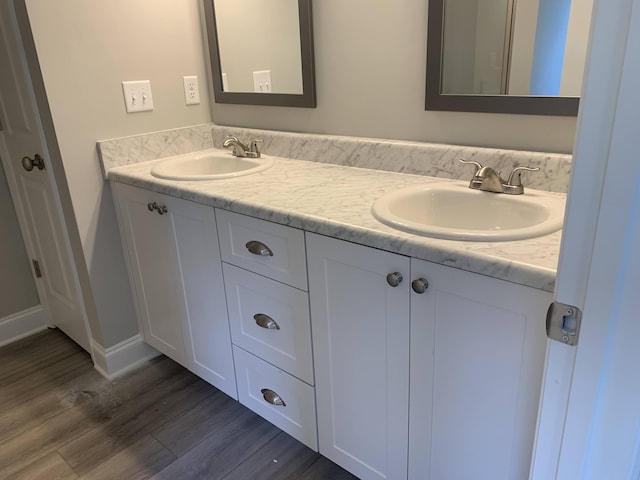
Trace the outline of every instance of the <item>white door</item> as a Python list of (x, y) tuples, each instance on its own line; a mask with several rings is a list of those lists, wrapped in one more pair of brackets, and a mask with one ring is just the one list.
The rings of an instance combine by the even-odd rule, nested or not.
[(429, 286), (424, 292), (412, 284), (411, 305), (411, 328), (409, 480), (489, 479), (494, 480), (525, 479), (529, 472), (547, 335), (542, 320), (551, 299), (550, 293), (457, 269), (420, 260), (411, 259), (411, 280), (425, 279)]
[[(409, 258), (399, 255), (314, 234), (307, 234), (307, 247), (316, 387), (319, 452), (364, 480), (407, 479), (409, 359)], [(395, 287), (390, 286), (386, 277), (397, 272), (404, 277)]]
[[(83, 348), (90, 352), (89, 335), (68, 240), (64, 226), (52, 172), (47, 167), (47, 150), (40, 134), (40, 125), (32, 93), (32, 85), (26, 71), (23, 49), (19, 36), (12, 3), (7, 1), (0, 1), (0, 66), (0, 112), (3, 129), (2, 133), (8, 156), (2, 159), (12, 191), (28, 252), (39, 265), (41, 276), (36, 273), (36, 282), (40, 298), (47, 314), (49, 323), (58, 327)], [(44, 169), (35, 168), (28, 172), (22, 165), (22, 158), (27, 157), (34, 159), (37, 153), (44, 160)]]
[[(186, 309), (181, 271), (177, 250), (173, 222), (173, 209), (169, 210), (167, 206), (167, 199), (164, 195), (114, 182), (113, 188), (122, 224), (122, 231), (126, 239), (132, 278), (136, 296), (138, 313), (145, 341), (158, 350), (183, 365), (187, 365), (187, 356), (185, 351)], [(167, 209), (166, 213), (159, 215), (160, 210), (149, 210), (148, 203), (154, 203)]]
[(578, 128), (556, 288), (556, 298), (561, 302), (577, 306), (583, 310), (582, 326), (577, 347), (571, 347), (550, 341), (531, 478), (536, 480), (561, 479), (637, 479), (640, 474), (638, 439), (640, 435), (640, 389), (638, 337), (640, 246), (638, 219), (640, 196), (640, 163), (637, 152), (640, 127), (637, 118), (640, 76), (640, 0), (617, 0), (613, 2), (599, 0), (595, 2), (587, 67)]

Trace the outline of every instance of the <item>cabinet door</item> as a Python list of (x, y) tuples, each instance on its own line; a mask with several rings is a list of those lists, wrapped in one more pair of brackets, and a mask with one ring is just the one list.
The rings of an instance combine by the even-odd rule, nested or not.
[(113, 188), (119, 208), (122, 233), (125, 240), (130, 272), (139, 321), (146, 342), (169, 357), (184, 365), (186, 361), (183, 324), (186, 320), (184, 298), (181, 294), (182, 290), (180, 267), (176, 253), (176, 247), (171, 213), (160, 215), (155, 211), (149, 211), (148, 204), (152, 202), (163, 205), (165, 199), (162, 195), (117, 183), (113, 183)]
[[(322, 454), (364, 480), (375, 479), (401, 479), (407, 476), (409, 341), (409, 258), (313, 234), (307, 234), (307, 246), (318, 421), (319, 449)], [(406, 278), (396, 287), (391, 287), (387, 281), (387, 274), (400, 272)]]
[(185, 299), (188, 331), (185, 332), (188, 361), (186, 366), (196, 374), (233, 398), (237, 399), (236, 381), (222, 270), (214, 211), (213, 207), (170, 197), (168, 205), (171, 210), (183, 289), (182, 293)]
[[(146, 342), (188, 368), (233, 398), (237, 398), (235, 378), (214, 212), (211, 207), (117, 183), (115, 187), (128, 253), (128, 261), (134, 286), (138, 314)], [(166, 211), (160, 216), (158, 209), (150, 210), (147, 205), (154, 202), (161, 208), (166, 206)]]
[(409, 479), (419, 480), (451, 480), (475, 478), (489, 478), (493, 480), (523, 479), (528, 477), (546, 347), (545, 316), (551, 294), (500, 280), (414, 259), (412, 263), (412, 280), (421, 277), (429, 281), (429, 287), (423, 295), (412, 292), (411, 309), (411, 358)]

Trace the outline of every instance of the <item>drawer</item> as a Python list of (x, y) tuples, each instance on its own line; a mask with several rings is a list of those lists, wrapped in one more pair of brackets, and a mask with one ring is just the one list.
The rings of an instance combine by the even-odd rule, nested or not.
[(239, 401), (250, 409), (312, 449), (318, 451), (316, 420), (316, 412), (314, 388), (281, 370), (246, 352), (239, 347), (233, 346)]
[(223, 271), (231, 331), (233, 343), (310, 384), (314, 383), (313, 377), (312, 354), (308, 293), (228, 264), (223, 264)]
[(303, 290), (307, 290), (307, 281), (304, 236), (304, 231), (266, 221), (222, 210), (216, 210), (222, 260), (232, 264), (271, 278)]

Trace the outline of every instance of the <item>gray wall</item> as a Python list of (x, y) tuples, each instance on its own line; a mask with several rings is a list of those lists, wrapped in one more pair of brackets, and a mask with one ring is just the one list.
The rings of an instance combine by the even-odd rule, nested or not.
[(370, 137), (414, 140), (568, 153), (572, 150), (576, 124), (576, 118), (442, 112), (428, 112), (424, 111), (426, 56), (427, 0), (321, 0), (313, 3), (318, 108), (314, 109), (244, 106), (217, 104), (213, 105), (213, 120), (217, 124), (292, 131), (340, 134)]
[[(90, 321), (95, 338), (107, 348), (135, 335), (138, 331), (110, 189), (102, 177), (96, 150), (96, 140), (124, 136), (203, 123), (211, 122), (206, 75), (207, 75), (200, 18), (199, 0), (112, 0), (105, 2), (78, 0), (25, 0), (71, 199), (97, 311)], [(151, 80), (155, 110), (151, 112), (126, 114), (120, 83), (125, 80)], [(185, 106), (182, 75), (198, 75), (200, 82), (201, 105)]]
[(0, 319), (38, 305), (39, 301), (24, 244), (18, 224), (3, 168), (0, 163)]

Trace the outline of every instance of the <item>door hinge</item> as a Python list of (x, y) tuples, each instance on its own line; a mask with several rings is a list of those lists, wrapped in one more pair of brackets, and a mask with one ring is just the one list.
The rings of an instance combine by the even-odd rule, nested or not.
[(546, 323), (547, 336), (551, 339), (572, 346), (577, 344), (580, 329), (582, 313), (580, 309), (576, 307), (557, 302), (554, 302), (550, 304), (547, 314)]
[(38, 260), (33, 259), (32, 261), (36, 278), (41, 278), (42, 276), (42, 271)]

